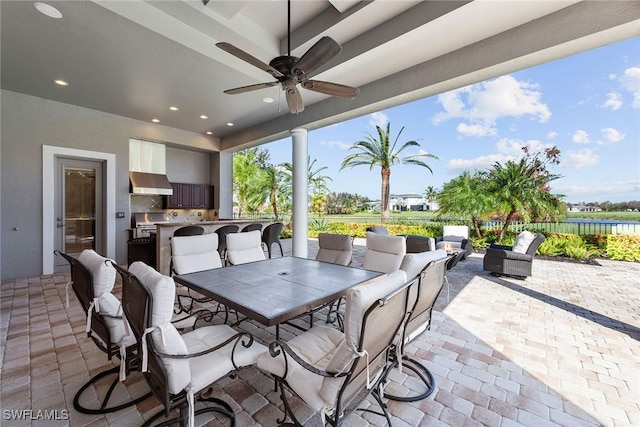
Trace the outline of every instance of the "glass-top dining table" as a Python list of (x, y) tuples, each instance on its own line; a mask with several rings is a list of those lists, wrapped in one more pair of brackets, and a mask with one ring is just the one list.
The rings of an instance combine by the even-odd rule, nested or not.
[(173, 276), (176, 282), (216, 301), (266, 326), (276, 326), (289, 321), (344, 296), (350, 288), (379, 276), (379, 272), (296, 257), (281, 257), (193, 273)]

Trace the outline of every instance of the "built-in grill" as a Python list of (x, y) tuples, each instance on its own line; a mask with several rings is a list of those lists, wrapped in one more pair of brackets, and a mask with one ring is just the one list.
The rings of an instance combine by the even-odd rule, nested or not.
[(151, 233), (156, 231), (156, 224), (167, 222), (165, 214), (161, 212), (154, 212), (150, 213), (134, 213), (134, 226), (132, 234), (132, 238), (128, 242), (128, 265), (136, 261), (141, 261), (152, 267), (156, 267), (156, 239)]
[(162, 212), (148, 212), (146, 213), (134, 213), (134, 223), (133, 237), (134, 239), (141, 238), (150, 238), (150, 232), (156, 232), (156, 223), (163, 223), (167, 222), (166, 215)]

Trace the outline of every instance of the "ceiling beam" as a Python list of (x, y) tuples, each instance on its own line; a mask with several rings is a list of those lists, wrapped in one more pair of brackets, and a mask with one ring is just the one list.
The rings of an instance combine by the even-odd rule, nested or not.
[(288, 114), (221, 138), (221, 149), (234, 151), (270, 142), (286, 136), (291, 128), (302, 127), (311, 130), (458, 88), (598, 47), (640, 35), (640, 2), (595, 2), (588, 1), (578, 3), (548, 15), (447, 54), (362, 86), (359, 97), (355, 100), (330, 98), (307, 107), (303, 113), (296, 115)]

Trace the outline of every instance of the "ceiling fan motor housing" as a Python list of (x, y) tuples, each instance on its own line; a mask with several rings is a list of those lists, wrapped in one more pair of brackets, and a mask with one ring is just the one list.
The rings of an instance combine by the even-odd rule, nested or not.
[(291, 71), (294, 65), (298, 62), (299, 58), (292, 56), (287, 55), (283, 56), (279, 56), (275, 58), (270, 61), (269, 65), (274, 68), (286, 77), (286, 76), (291, 74)]

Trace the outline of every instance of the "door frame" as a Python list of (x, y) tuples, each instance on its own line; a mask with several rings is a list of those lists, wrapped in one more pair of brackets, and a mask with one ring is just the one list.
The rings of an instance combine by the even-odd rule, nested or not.
[(105, 184), (104, 194), (105, 252), (105, 256), (115, 260), (116, 246), (115, 196), (116, 182), (116, 154), (43, 145), (43, 156), (42, 211), (43, 215), (42, 220), (42, 274), (54, 274), (54, 255), (56, 226), (55, 203), (56, 157), (67, 157), (104, 162)]

